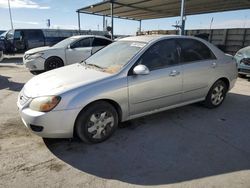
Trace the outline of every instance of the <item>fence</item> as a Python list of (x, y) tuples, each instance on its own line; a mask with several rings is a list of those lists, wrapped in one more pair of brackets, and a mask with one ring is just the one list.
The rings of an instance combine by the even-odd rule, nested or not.
[[(208, 36), (207, 40), (213, 44), (217, 46), (225, 52), (233, 55), (240, 49), (246, 46), (250, 46), (250, 28), (239, 28), (237, 29), (221, 29), (203, 30), (205, 29), (199, 30), (187, 30), (186, 29), (185, 34), (191, 36), (195, 36), (205, 34)], [(138, 32), (137, 35), (158, 34), (176, 34), (179, 32), (175, 30), (154, 30), (152, 31)]]

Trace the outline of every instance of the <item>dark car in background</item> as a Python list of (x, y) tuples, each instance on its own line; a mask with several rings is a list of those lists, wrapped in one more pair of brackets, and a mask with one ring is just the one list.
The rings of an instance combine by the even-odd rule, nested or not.
[(5, 32), (0, 35), (0, 51), (3, 51), (4, 54), (8, 54), (23, 53), (28, 50), (31, 49), (44, 46), (51, 46), (61, 41), (66, 38), (70, 37), (74, 35), (80, 35), (78, 34), (84, 35), (89, 34), (102, 35), (106, 35), (107, 33), (108, 32), (98, 31), (86, 31), (70, 30), (48, 29), (15, 29), (13, 30), (9, 30)]
[(46, 37), (42, 29), (16, 29), (15, 30), (11, 30), (7, 31), (1, 35), (0, 40), (0, 46), (5, 54), (22, 53), (30, 49), (43, 46), (49, 46), (54, 44), (62, 40), (67, 37)]

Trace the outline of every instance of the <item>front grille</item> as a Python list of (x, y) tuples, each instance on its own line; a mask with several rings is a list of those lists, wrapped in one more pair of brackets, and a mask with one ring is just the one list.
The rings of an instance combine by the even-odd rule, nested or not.
[(250, 67), (250, 58), (243, 58), (241, 61), (241, 63), (246, 64), (244, 65), (249, 65)]

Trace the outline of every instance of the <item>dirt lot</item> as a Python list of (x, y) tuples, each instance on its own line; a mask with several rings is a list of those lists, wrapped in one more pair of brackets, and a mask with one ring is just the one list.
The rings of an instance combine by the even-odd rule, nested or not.
[(229, 188), (250, 187), (250, 79), (238, 79), (235, 88), (229, 93), (225, 102), (220, 108), (211, 110), (204, 108), (197, 104), (179, 108), (135, 120), (118, 129), (115, 135), (104, 143), (96, 145), (86, 145), (75, 139), (71, 140), (63, 139), (43, 139), (33, 134), (24, 127), (18, 115), (16, 103), (18, 93), (25, 82), (33, 76), (21, 65), (17, 64), (20, 60), (14, 59), (0, 64), (0, 187), (94, 187), (98, 188), (105, 187), (119, 188), (124, 187), (150, 186), (157, 187), (224, 187)]

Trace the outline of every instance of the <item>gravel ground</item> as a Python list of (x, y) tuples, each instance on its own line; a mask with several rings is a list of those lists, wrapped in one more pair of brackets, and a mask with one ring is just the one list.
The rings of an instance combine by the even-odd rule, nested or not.
[(76, 139), (71, 140), (63, 139), (43, 139), (33, 134), (24, 127), (18, 114), (16, 104), (17, 96), (24, 83), (33, 76), (20, 63), (21, 59), (10, 59), (0, 63), (0, 187), (92, 187), (110, 187), (114, 188), (127, 187), (216, 187), (236, 188), (241, 187), (250, 188), (250, 117), (249, 113), (250, 105), (250, 79), (238, 79), (235, 87), (229, 93), (223, 105), (219, 108), (210, 110), (196, 104), (175, 109), (142, 118), (123, 124), (111, 139), (103, 143), (95, 145), (87, 145)]

